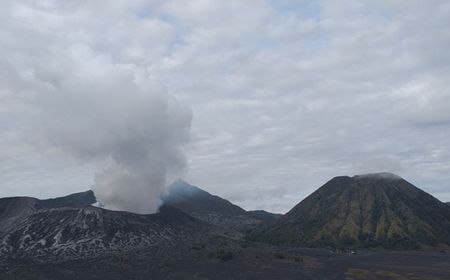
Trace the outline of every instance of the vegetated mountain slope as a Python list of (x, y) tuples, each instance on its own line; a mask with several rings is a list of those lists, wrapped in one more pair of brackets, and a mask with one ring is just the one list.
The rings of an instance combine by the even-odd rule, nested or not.
[(252, 233), (249, 237), (257, 240), (278, 243), (308, 246), (343, 246), (401, 248), (408, 249), (417, 248), (424, 245), (433, 246), (444, 244), (450, 245), (450, 208), (446, 205), (398, 176), (386, 173), (351, 176), (335, 177), (305, 199), (286, 214), (275, 224), (258, 230)]
[(178, 180), (168, 187), (169, 192), (163, 199), (163, 205), (168, 205), (181, 210), (201, 220), (220, 227), (230, 230), (229, 234), (238, 237), (242, 235), (236, 232), (242, 232), (254, 227), (264, 221), (247, 214), (245, 210), (238, 206), (233, 204), (227, 200), (211, 194), (197, 187), (191, 185), (181, 180)]
[(44, 262), (93, 257), (132, 250), (156, 246), (163, 247), (171, 246), (179, 242), (187, 243), (205, 239), (210, 234), (216, 234), (211, 226), (192, 217), (181, 211), (169, 206), (163, 206), (158, 214), (142, 215), (125, 212), (107, 210), (90, 206), (82, 208), (53, 208), (49, 209), (40, 205), (40, 200), (26, 197), (17, 197), (0, 199), (0, 258), (32, 259)]
[(247, 211), (247, 215), (266, 222), (273, 222), (277, 220), (283, 216), (282, 214), (271, 213), (263, 210), (254, 210), (250, 211)]

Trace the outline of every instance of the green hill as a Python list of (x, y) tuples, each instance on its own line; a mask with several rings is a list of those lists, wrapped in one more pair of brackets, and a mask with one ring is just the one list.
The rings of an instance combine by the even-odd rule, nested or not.
[(450, 245), (450, 207), (396, 175), (385, 173), (349, 177), (345, 176), (335, 177), (297, 205), (274, 224), (257, 229), (250, 234), (249, 238), (256, 240), (279, 244), (286, 244), (313, 247), (338, 247), (342, 246), (353, 247), (375, 247), (413, 249), (423, 246), (436, 246), (442, 244)]

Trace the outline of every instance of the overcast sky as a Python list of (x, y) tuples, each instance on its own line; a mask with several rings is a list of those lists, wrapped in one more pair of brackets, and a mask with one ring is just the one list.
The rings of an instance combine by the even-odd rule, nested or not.
[[(70, 156), (58, 149), (42, 145), (42, 140), (32, 132), (36, 101), (42, 93), (60, 88), (72, 92), (83, 91), (98, 80), (115, 88), (124, 76), (151, 80), (192, 111), (190, 143), (185, 148), (188, 166), (183, 177), (189, 182), (228, 199), (245, 208), (285, 212), (332, 177), (382, 171), (396, 173), (443, 201), (450, 201), (450, 4), (447, 0), (292, 1), (288, 0), (258, 1), (209, 0), (119, 1), (6, 1), (0, 11), (0, 196), (24, 195), (40, 197), (51, 197), (88, 189), (93, 186), (96, 169), (93, 162)], [(122, 94), (127, 98), (127, 87)]]

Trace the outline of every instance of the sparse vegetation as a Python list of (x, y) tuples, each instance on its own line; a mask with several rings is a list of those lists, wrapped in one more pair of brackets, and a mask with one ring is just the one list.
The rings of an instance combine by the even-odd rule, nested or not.
[(248, 235), (248, 239), (253, 241), (266, 242), (276, 245), (282, 244), (309, 247), (355, 248), (415, 249), (419, 249), (423, 246), (436, 246), (440, 244), (450, 244), (450, 214), (446, 205), (402, 179), (393, 179), (381, 176), (357, 176), (353, 177), (341, 176), (331, 180), (296, 206), (286, 215), (281, 218), (276, 224), (255, 230)]

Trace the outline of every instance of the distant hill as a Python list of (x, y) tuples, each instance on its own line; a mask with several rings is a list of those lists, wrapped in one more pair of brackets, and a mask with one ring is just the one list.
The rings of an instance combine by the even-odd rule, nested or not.
[(265, 222), (271, 219), (273, 214), (264, 211), (264, 213), (260, 212), (256, 213), (253, 211), (248, 212), (240, 207), (220, 197), (207, 192), (182, 180), (178, 180), (168, 187), (169, 193), (163, 199), (163, 205), (171, 206), (183, 211), (194, 217), (217, 226), (234, 231), (236, 236), (242, 236), (240, 232), (244, 232), (255, 227), (260, 224)]
[(277, 220), (283, 216), (282, 214), (271, 213), (264, 210), (254, 210), (250, 211), (247, 211), (247, 215), (266, 222), (272, 222)]
[(297, 245), (315, 247), (336, 247), (341, 246), (364, 247), (375, 247), (413, 249), (423, 246), (435, 246), (441, 244), (450, 245), (450, 208), (446, 205), (398, 176), (386, 173), (379, 173), (350, 177), (346, 176), (336, 177), (332, 179), (297, 205), (274, 224), (256, 230), (249, 235), (251, 239), (273, 243)]
[(163, 204), (172, 206), (188, 213), (201, 213), (206, 214), (211, 213), (215, 213), (223, 215), (230, 215), (235, 216), (242, 215), (246, 215), (247, 213), (244, 209), (218, 196), (209, 193), (195, 186), (191, 185), (186, 182), (181, 180), (178, 180), (168, 187), (169, 192), (167, 196), (163, 197)]
[(168, 205), (177, 208), (190, 214), (217, 214), (227, 216), (243, 216), (255, 219), (264, 222), (268, 222), (276, 220), (282, 216), (281, 214), (276, 214), (261, 210), (257, 210), (247, 211), (225, 199), (207, 192), (182, 180), (177, 180), (168, 187), (169, 192), (163, 199), (163, 205)]

